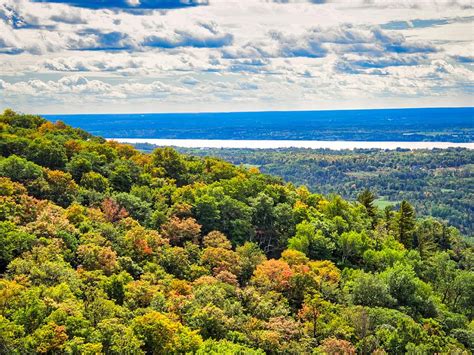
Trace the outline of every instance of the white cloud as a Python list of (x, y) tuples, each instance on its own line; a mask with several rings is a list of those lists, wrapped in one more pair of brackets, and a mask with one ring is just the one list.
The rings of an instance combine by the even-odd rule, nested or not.
[[(472, 20), (474, 13), (469, 1), (351, 1), (239, 1), (215, 0), (206, 5), (170, 11), (127, 11), (81, 8), (60, 4), (38, 3), (26, 0), (4, 0), (0, 5), (0, 104), (28, 110), (28, 104), (39, 110), (43, 107), (53, 111), (62, 108), (84, 110), (83, 100), (91, 107), (115, 109), (130, 103), (129, 112), (151, 107), (155, 110), (176, 110), (195, 105), (196, 109), (224, 109), (315, 108), (346, 105), (400, 105), (401, 100), (417, 102), (434, 97), (469, 104), (473, 81), (473, 43)], [(128, 0), (130, 6), (139, 7), (145, 4), (137, 0)]]

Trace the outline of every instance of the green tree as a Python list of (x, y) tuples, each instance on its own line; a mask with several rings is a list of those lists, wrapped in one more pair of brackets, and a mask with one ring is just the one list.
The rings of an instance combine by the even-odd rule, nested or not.
[(307, 221), (304, 221), (296, 226), (296, 234), (288, 242), (288, 247), (303, 252), (311, 259), (330, 259), (335, 248), (334, 242), (330, 239), (324, 236), (321, 230), (316, 231), (315, 225)]
[(415, 212), (412, 206), (405, 200), (401, 202), (399, 210), (396, 215), (396, 230), (399, 241), (403, 243), (407, 248), (413, 248), (413, 235), (416, 223), (415, 218)]
[(7, 221), (2, 221), (0, 224), (0, 272), (4, 272), (6, 267), (14, 258), (18, 256), (25, 251), (29, 250), (32, 246), (34, 241), (37, 240), (35, 236), (30, 234), (25, 231), (18, 228), (14, 223)]
[(129, 167), (123, 164), (119, 164), (111, 173), (109, 178), (110, 183), (115, 190), (121, 192), (129, 192), (133, 183), (133, 177)]
[(87, 172), (83, 174), (79, 184), (87, 189), (89, 189), (100, 192), (106, 192), (109, 188), (109, 180), (100, 174), (95, 172), (90, 171), (92, 172)]
[(163, 148), (158, 148), (153, 151), (152, 155), (152, 159), (154, 166), (158, 167), (163, 169), (167, 177), (174, 179), (178, 185), (183, 185), (186, 181), (186, 166), (184, 161), (181, 155), (174, 149), (169, 147)]
[(202, 341), (199, 335), (194, 331), (171, 319), (164, 314), (153, 311), (137, 317), (133, 321), (133, 328), (136, 335), (144, 344), (142, 348), (145, 352), (152, 354), (183, 353), (196, 351), (200, 346)]
[(367, 214), (371, 217), (372, 221), (372, 226), (374, 226), (376, 222), (377, 212), (377, 208), (374, 204), (376, 197), (373, 192), (368, 189), (366, 189), (360, 193), (357, 197), (357, 200), (366, 208)]
[(32, 161), (38, 164), (51, 169), (59, 169), (64, 167), (67, 161), (67, 155), (64, 146), (57, 142), (53, 140), (54, 141), (43, 139), (36, 139), (32, 142), (31, 142), (27, 150), (27, 158)]
[(194, 213), (199, 224), (201, 224), (203, 233), (208, 233), (213, 230), (216, 230), (219, 226), (220, 213), (218, 203), (216, 199), (212, 196), (204, 195), (198, 198), (197, 198), (193, 208)]
[(250, 348), (244, 345), (234, 343), (230, 341), (226, 340), (219, 340), (207, 339), (196, 352), (197, 355), (232, 355), (236, 354), (257, 355), (263, 355), (266, 353), (262, 350)]
[(91, 161), (80, 155), (74, 155), (71, 160), (67, 163), (66, 168), (69, 171), (76, 182), (79, 182), (85, 173), (92, 171), (92, 165)]
[(376, 275), (368, 273), (361, 273), (352, 281), (353, 283), (351, 292), (351, 296), (354, 304), (372, 307), (392, 307), (395, 303), (395, 299), (390, 294), (388, 285), (385, 280)]
[(104, 353), (116, 355), (123, 354), (142, 354), (141, 347), (141, 341), (136, 336), (131, 328), (126, 325), (124, 325), (122, 320), (117, 318), (113, 318), (109, 319), (106, 319), (100, 322), (97, 326), (100, 335), (100, 339)]
[(34, 180), (41, 177), (43, 174), (42, 168), (38, 165), (23, 158), (14, 155), (7, 158), (0, 160), (0, 175), (5, 177), (9, 177), (11, 180), (21, 182), (23, 183)]

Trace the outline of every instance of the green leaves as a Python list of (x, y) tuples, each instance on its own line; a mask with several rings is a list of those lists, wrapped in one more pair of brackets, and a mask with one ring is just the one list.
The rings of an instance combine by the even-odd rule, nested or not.
[[(1, 145), (0, 186), (0, 353), (85, 353), (130, 354), (217, 353), (230, 354), (347, 352), (460, 352), (471, 346), (473, 297), (472, 246), (463, 241), (456, 230), (434, 220), (416, 220), (414, 209), (405, 201), (396, 212), (387, 211), (384, 219), (378, 217), (372, 192), (364, 191), (357, 202), (349, 202), (336, 195), (326, 198), (265, 175), (215, 159), (188, 158), (169, 148), (160, 148), (151, 155), (142, 154), (131, 147), (93, 137), (60, 123), (42, 123), (31, 117), (17, 120), (16, 114), (9, 112), (1, 120), (9, 133), (7, 141)], [(10, 152), (27, 155), (35, 163)]]

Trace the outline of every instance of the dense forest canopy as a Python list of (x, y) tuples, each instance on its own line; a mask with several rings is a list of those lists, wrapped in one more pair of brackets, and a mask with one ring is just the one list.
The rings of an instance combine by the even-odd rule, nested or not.
[[(459, 148), (424, 150), (385, 150), (375, 149), (365, 150), (359, 149), (355, 150), (301, 149), (203, 149), (177, 148), (181, 152), (193, 155), (219, 157), (234, 164), (241, 164), (258, 167), (261, 172), (279, 176), (298, 185), (306, 185), (313, 192), (325, 194), (336, 193), (347, 199), (355, 200), (360, 192), (369, 187), (377, 196), (376, 204), (381, 207), (393, 205), (397, 208), (402, 200), (410, 200), (418, 214), (445, 220), (458, 228), (466, 236), (474, 236), (474, 150)], [(154, 148), (150, 144), (136, 144), (140, 150), (148, 151)]]
[(0, 353), (137, 354), (194, 353), (201, 354), (301, 354), (468, 353), (474, 349), (474, 250), (457, 229), (435, 219), (418, 218), (410, 202), (402, 201), (397, 209), (378, 209), (371, 190), (360, 191), (357, 201), (349, 202), (336, 195), (323, 196), (250, 168), (236, 166), (216, 158), (185, 156), (170, 148), (160, 148), (147, 155), (129, 146), (105, 140), (59, 122), (51, 123), (37, 116), (23, 115), (7, 110), (0, 117), (1, 139), (0, 182)]

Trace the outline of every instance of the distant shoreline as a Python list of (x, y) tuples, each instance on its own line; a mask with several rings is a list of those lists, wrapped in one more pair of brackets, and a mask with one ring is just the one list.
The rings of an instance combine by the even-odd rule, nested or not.
[(140, 144), (150, 144), (158, 146), (172, 146), (188, 148), (235, 148), (266, 149), (289, 148), (331, 149), (333, 150), (354, 149), (385, 149), (394, 150), (398, 148), (403, 149), (434, 149), (461, 148), (474, 149), (474, 143), (438, 142), (434, 142), (382, 141), (332, 141), (310, 140), (243, 140), (183, 139), (164, 139), (142, 138), (105, 138), (123, 143)]

